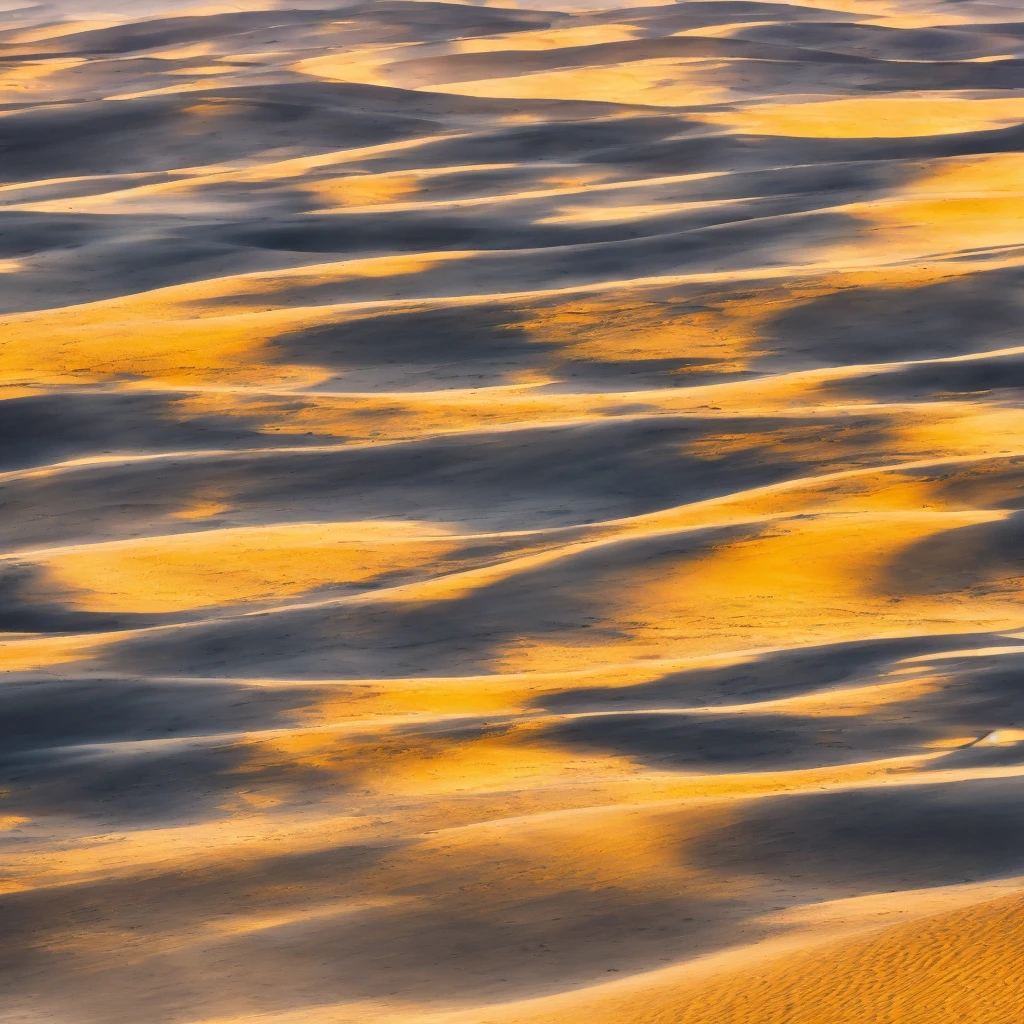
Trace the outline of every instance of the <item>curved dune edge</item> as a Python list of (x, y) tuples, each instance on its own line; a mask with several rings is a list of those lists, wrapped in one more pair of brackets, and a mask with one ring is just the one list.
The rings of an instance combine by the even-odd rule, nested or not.
[[(330, 1007), (311, 1005), (302, 1011), (302, 1020), (342, 1024), (355, 1020), (414, 1021), (418, 1024), (496, 1024), (506, 1021), (552, 1024), (585, 1019), (644, 1023), (668, 1018), (689, 1024), (759, 1020), (839, 1024), (870, 1019), (884, 1022), (936, 1020), (954, 1014), (969, 1022), (987, 1022), (1016, 1013), (1020, 1003), (1004, 953), (1021, 945), (1021, 898), (1018, 879), (981, 886), (964, 886), (941, 892), (906, 892), (868, 899), (862, 912), (855, 905), (824, 908), (816, 932), (731, 950), (679, 967), (670, 967), (576, 992), (467, 1011), (421, 1012), (412, 1007), (396, 1012), (371, 1004)], [(205, 1024), (290, 1024), (300, 1017), (290, 1013), (206, 1019)]]
[(708, 963), (665, 976), (610, 984), (601, 991), (467, 1014), (444, 1014), (404, 1018), (441, 1022), (559, 1022), (586, 1018), (597, 1021), (648, 1022), (669, 1015), (681, 1024), (744, 1021), (830, 1022), (936, 1020), (945, 1016), (985, 1023), (1017, 1012), (1020, 1002), (1004, 955), (1022, 945), (1021, 895), (1017, 894), (896, 925), (816, 941), (808, 946), (774, 944), (723, 955), (718, 963)]

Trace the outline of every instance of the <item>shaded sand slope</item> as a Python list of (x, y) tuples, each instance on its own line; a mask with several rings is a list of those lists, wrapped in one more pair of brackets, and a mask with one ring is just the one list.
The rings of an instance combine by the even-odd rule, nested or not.
[(1021, 1018), (1024, 809), (1024, 22), (1018, 5), (967, 0), (695, 0), (623, 9), (610, 2), (492, 6), (392, 0), (187, 6), (168, 0), (60, 0), (3, 11), (0, 33), (0, 1020), (14, 1024), (913, 1024), (1008, 1024)]

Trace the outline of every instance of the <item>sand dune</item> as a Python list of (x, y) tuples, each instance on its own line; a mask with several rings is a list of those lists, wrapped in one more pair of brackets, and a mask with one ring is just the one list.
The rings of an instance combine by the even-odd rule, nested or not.
[(1006, 1024), (1023, 1018), (1024, 888), (1024, 519), (1024, 21), (1018, 5), (965, 0), (683, 0), (651, 4), (276, 0), (186, 6), (173, 0), (47, 0), (0, 14), (0, 902), (0, 1022), (74, 1024)]

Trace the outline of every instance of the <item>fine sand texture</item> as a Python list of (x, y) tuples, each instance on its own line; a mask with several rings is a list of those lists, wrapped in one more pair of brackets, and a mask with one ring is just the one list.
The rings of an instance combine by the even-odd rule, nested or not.
[(1024, 16), (1021, 0), (684, 0), (618, 9), (613, 0), (440, 3), (421, 0), (6, 0), (0, 13), (0, 1024), (1022, 1024), (1024, 1012)]

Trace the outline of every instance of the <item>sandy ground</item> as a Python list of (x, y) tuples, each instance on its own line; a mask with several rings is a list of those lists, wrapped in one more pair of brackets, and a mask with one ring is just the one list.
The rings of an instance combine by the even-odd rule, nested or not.
[(696, 0), (620, 9), (605, 1), (560, 8), (421, 2), (57, 0), (0, 12), (0, 1022), (33, 1024), (1013, 1024), (1024, 1019), (1024, 333), (1024, 14), (1017, 0)]

